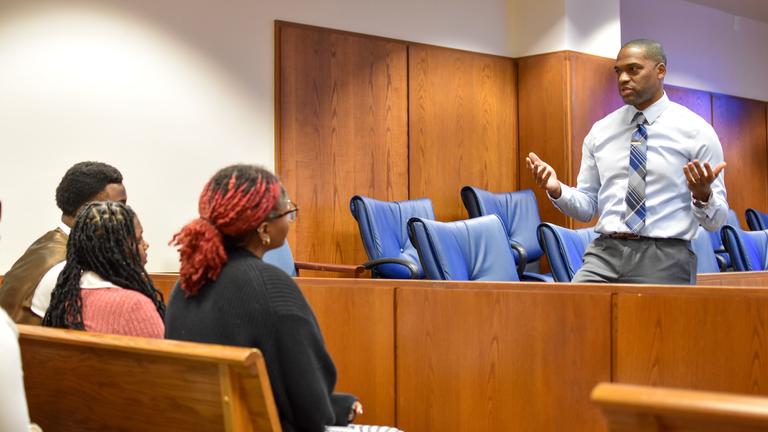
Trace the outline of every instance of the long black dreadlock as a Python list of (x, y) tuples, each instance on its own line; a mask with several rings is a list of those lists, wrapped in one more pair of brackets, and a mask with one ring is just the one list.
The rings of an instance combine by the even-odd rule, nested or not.
[(66, 264), (59, 276), (51, 297), (51, 302), (43, 320), (44, 326), (84, 330), (80, 281), (83, 271), (92, 271), (104, 279), (120, 287), (140, 292), (150, 298), (155, 305), (160, 316), (164, 319), (165, 309), (162, 293), (155, 288), (141, 261), (138, 249), (141, 245), (137, 244), (135, 225), (136, 214), (127, 206), (118, 202), (92, 202), (83, 207), (78, 214), (68, 240)]

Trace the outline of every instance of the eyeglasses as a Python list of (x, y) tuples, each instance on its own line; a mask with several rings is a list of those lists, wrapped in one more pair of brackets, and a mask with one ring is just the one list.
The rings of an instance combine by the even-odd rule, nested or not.
[(297, 217), (297, 213), (299, 209), (297, 205), (291, 201), (287, 201), (287, 210), (283, 212), (273, 216), (268, 219), (271, 220), (276, 220), (281, 218), (287, 216), (288, 222), (293, 223)]

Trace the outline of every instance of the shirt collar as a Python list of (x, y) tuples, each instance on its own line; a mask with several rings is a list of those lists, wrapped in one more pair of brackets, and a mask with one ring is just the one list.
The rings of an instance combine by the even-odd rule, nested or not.
[(64, 223), (63, 222), (59, 222), (58, 228), (62, 230), (67, 236), (69, 236), (71, 231), (71, 228)]
[[(661, 98), (644, 110), (641, 111), (645, 117), (648, 124), (653, 124), (658, 117), (663, 113), (670, 104), (670, 101), (665, 91)], [(635, 114), (639, 111), (635, 107), (630, 105), (626, 122), (631, 124)]]
[(90, 271), (84, 271), (81, 277), (80, 281), (80, 285), (81, 289), (87, 289), (110, 288), (119, 288), (119, 287), (104, 279), (94, 272)]

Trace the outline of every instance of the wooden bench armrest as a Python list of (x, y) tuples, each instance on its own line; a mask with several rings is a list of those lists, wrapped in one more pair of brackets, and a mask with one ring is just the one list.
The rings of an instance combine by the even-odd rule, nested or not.
[(635, 430), (631, 428), (625, 429), (629, 420), (641, 422), (643, 418), (656, 418), (653, 423), (666, 424), (701, 423), (740, 426), (762, 426), (759, 430), (768, 431), (768, 398), (702, 391), (664, 388), (614, 383), (601, 383), (594, 388), (591, 396), (592, 400), (600, 406), (609, 424), (609, 430), (613, 430), (610, 425), (622, 426), (615, 430)]

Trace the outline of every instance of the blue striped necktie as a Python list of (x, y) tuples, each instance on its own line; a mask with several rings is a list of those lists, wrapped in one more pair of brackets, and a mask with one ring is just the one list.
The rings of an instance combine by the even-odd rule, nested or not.
[(646, 213), (646, 198), (645, 194), (646, 184), (647, 140), (647, 133), (645, 125), (646, 120), (642, 112), (637, 112), (632, 122), (637, 124), (637, 128), (633, 134), (630, 146), (629, 171), (627, 193), (625, 199), (626, 207), (624, 215), (624, 222), (629, 229), (634, 233), (639, 233), (645, 225)]

